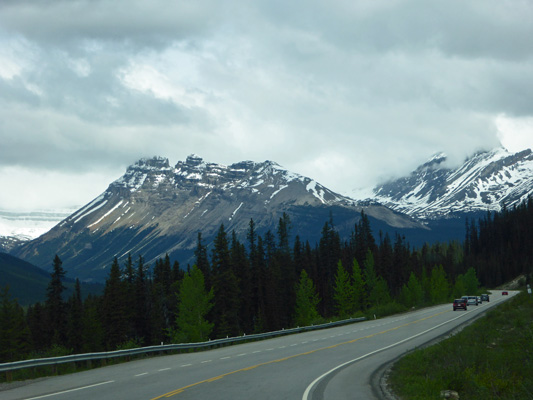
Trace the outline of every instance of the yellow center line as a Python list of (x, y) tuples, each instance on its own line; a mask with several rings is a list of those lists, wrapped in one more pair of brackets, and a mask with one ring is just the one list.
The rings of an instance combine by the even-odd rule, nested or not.
[(157, 400), (165, 397), (168, 398), (183, 392), (187, 389), (205, 383), (213, 382), (221, 379), (227, 376), (240, 372), (242, 372), (254, 369), (258, 367), (289, 360), (293, 358), (309, 355), (317, 352), (332, 349), (341, 346), (341, 345), (352, 344), (360, 340), (370, 338), (390, 332), (428, 319), (435, 317), (450, 311), (448, 310), (414, 321), (410, 322), (376, 333), (344, 342), (306, 352), (297, 354), (279, 359), (273, 360), (247, 367), (223, 374), (204, 380), (191, 384), (151, 399), (152, 400)]

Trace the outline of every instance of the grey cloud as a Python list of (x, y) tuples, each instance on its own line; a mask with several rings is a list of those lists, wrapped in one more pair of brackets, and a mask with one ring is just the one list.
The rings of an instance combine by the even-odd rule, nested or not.
[[(407, 173), (434, 153), (443, 150), (457, 163), (476, 150), (498, 146), (494, 122), (497, 115), (532, 116), (533, 86), (532, 25), (527, 18), (530, 2), (509, 3), (493, 0), (482, 2), (374, 1), (229, 1), (169, 2), (64, 0), (36, 1), (3, 1), (0, 6), (0, 58), (15, 54), (20, 71), (0, 79), (0, 167), (12, 165), (62, 171), (86, 171), (92, 168), (124, 168), (141, 157), (159, 155), (176, 162), (194, 151), (209, 161), (228, 164), (245, 159), (260, 161), (270, 159), (341, 191)], [(15, 50), (1, 52), (10, 46)]]
[(169, 38), (176, 39), (198, 34), (210, 29), (211, 25), (221, 10), (222, 3), (212, 0), (205, 0), (192, 2), (184, 1), (171, 2), (156, 0), (148, 2), (141, 0), (60, 0), (42, 1), (22, 0), (2, 2), (0, 6), (0, 21), (4, 29), (9, 29), (20, 33), (34, 41), (51, 45), (67, 44), (80, 39), (88, 39), (120, 42), (134, 47), (155, 45), (160, 46), (167, 42)]

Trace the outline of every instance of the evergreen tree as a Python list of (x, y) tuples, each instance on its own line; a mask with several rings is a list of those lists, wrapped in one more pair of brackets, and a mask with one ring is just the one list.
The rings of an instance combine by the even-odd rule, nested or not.
[(207, 247), (203, 244), (202, 240), (202, 236), (201, 232), (198, 232), (197, 239), (197, 246), (195, 252), (195, 257), (196, 261), (195, 264), (197, 268), (201, 270), (205, 280), (206, 287), (209, 289), (211, 288), (211, 272), (207, 252)]
[(341, 258), (341, 245), (339, 236), (331, 220), (323, 226), (318, 251), (319, 264), (318, 275), (318, 291), (322, 301), (321, 307), (323, 316), (328, 316), (334, 313), (333, 295), (332, 291), (334, 283), (334, 277), (338, 262)]
[(249, 261), (246, 254), (245, 246), (238, 241), (235, 231), (232, 231), (232, 236), (230, 254), (231, 265), (237, 279), (239, 290), (239, 294), (241, 299), (239, 313), (239, 325), (244, 332), (252, 332), (254, 328), (253, 315), (254, 317), (254, 306), (252, 300), (253, 288)]
[(461, 274), (456, 277), (456, 278), (453, 289), (453, 297), (455, 298), (459, 298), (468, 293), (466, 289), (465, 280), (465, 276)]
[[(83, 305), (84, 311), (82, 321), (82, 343), (81, 352), (85, 353), (90, 352), (98, 352), (106, 350), (105, 339), (105, 332), (102, 323), (102, 296), (95, 296), (89, 295)], [(113, 349), (117, 347), (114, 345)]]
[(464, 281), (463, 279), (465, 293), (468, 295), (477, 295), (478, 293), (479, 286), (479, 282), (477, 278), (475, 269), (471, 267), (472, 268), (469, 268), (464, 276)]
[(58, 256), (56, 255), (53, 261), (53, 271), (51, 274), (51, 278), (47, 288), (46, 309), (49, 325), (47, 328), (48, 334), (48, 340), (50, 344), (63, 345), (66, 343), (66, 323), (67, 319), (66, 310), (66, 305), (63, 299), (63, 292), (66, 289), (62, 281), (65, 275), (65, 271), (62, 267), (62, 262)]
[(446, 303), (449, 299), (449, 284), (443, 267), (444, 266), (440, 265), (432, 269), (430, 285), (431, 285), (431, 300), (433, 304)]
[(275, 263), (277, 268), (279, 268), (279, 280), (276, 285), (279, 293), (277, 301), (278, 305), (278, 312), (280, 319), (281, 326), (289, 326), (291, 318), (291, 311), (294, 307), (295, 295), (294, 291), (297, 280), (296, 269), (293, 260), (289, 243), (291, 224), (289, 216), (284, 212), (278, 223), (278, 246), (275, 255)]
[(364, 268), (363, 273), (365, 285), (365, 291), (367, 294), (367, 296), (365, 308), (376, 305), (378, 300), (377, 295), (378, 277), (375, 271), (374, 256), (370, 249), (368, 249), (363, 264)]
[(67, 336), (67, 343), (69, 348), (73, 350), (74, 353), (80, 353), (83, 343), (82, 330), (83, 328), (82, 324), (83, 314), (83, 305), (81, 295), (81, 289), (79, 280), (76, 278), (74, 294), (69, 298), (68, 305)]
[(356, 259), (354, 257), (352, 268), (353, 295), (354, 301), (354, 310), (364, 310), (366, 307), (366, 302), (367, 296), (365, 288), (365, 285), (360, 266)]
[(408, 283), (403, 285), (400, 297), (401, 297), (401, 303), (407, 307), (415, 307), (423, 305), (423, 291), (422, 286), (413, 272), (411, 272)]
[(238, 314), (240, 309), (239, 288), (237, 279), (232, 268), (228, 242), (226, 233), (223, 225), (221, 225), (215, 238), (211, 261), (212, 263), (212, 283), (214, 291), (214, 297), (213, 318), (215, 325), (215, 330), (217, 337), (236, 336), (240, 333), (239, 318)]
[(149, 286), (150, 283), (146, 275), (147, 267), (144, 262), (144, 258), (140, 254), (138, 260), (134, 284), (135, 293), (134, 310), (134, 321), (135, 335), (134, 339), (141, 345), (148, 345), (152, 343), (152, 339), (151, 335), (152, 331), (150, 314), (151, 316), (151, 306)]
[(16, 301), (10, 299), (9, 290), (6, 286), (0, 293), (0, 363), (14, 361), (21, 359), (30, 349), (30, 333), (24, 317), (24, 311)]
[[(103, 330), (105, 334), (106, 348), (109, 350), (116, 350), (118, 346), (129, 340), (132, 336), (131, 323), (129, 319), (131, 305), (128, 301), (128, 297), (126, 292), (128, 283), (121, 280), (121, 272), (116, 256), (111, 266), (109, 275), (105, 285), (102, 303), (102, 316)], [(95, 321), (86, 321), (86, 324), (90, 322)]]
[(38, 302), (31, 306), (29, 306), (26, 316), (27, 325), (28, 325), (31, 337), (30, 340), (33, 345), (33, 349), (38, 352), (45, 350), (46, 348), (50, 346), (48, 325), (49, 327), (48, 318), (45, 306)]
[(308, 326), (315, 322), (320, 316), (317, 309), (318, 305), (320, 302), (320, 298), (313, 282), (308, 276), (305, 270), (302, 270), (299, 281), (296, 288), (296, 304), (295, 309), (294, 324), (298, 326)]
[(207, 341), (213, 329), (214, 324), (209, 322), (206, 318), (213, 305), (212, 301), (214, 297), (212, 288), (208, 293), (206, 290), (202, 271), (193, 264), (192, 270), (186, 275), (181, 283), (178, 298), (178, 314), (176, 320), (177, 329), (171, 332), (171, 337), (175, 343), (187, 343)]
[(335, 278), (335, 285), (333, 297), (334, 297), (336, 314), (342, 318), (350, 317), (355, 311), (355, 306), (353, 286), (350, 281), (350, 277), (343, 265), (341, 261), (339, 261)]

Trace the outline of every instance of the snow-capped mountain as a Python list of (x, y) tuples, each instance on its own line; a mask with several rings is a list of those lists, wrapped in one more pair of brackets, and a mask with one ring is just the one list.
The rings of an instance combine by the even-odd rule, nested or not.
[(14, 211), (0, 210), (0, 251), (10, 251), (16, 246), (24, 242), (34, 239), (47, 232), (54, 226), (72, 213), (76, 209), (62, 209), (58, 210), (19, 211), (19, 212)]
[(500, 211), (504, 205), (509, 208), (522, 202), (533, 194), (533, 153), (530, 149), (515, 153), (510, 153), (502, 147), (491, 151), (477, 153), (457, 168), (446, 167), (446, 154), (437, 154), (406, 177), (378, 186), (374, 190), (374, 200), (395, 210), (420, 219), (432, 220), (451, 217), (465, 213), (495, 211)]
[(222, 224), (228, 233), (234, 231), (244, 243), (251, 218), (259, 235), (269, 230), (276, 232), (278, 222), (284, 212), (289, 215), (294, 233), (314, 244), (325, 222), (332, 216), (339, 231), (349, 233), (359, 219), (362, 208), (378, 229), (423, 229), (422, 225), (410, 218), (380, 205), (365, 204), (335, 193), (311, 179), (288, 171), (272, 161), (259, 162), (245, 161), (228, 166), (205, 162), (198, 156), (193, 155), (171, 167), (167, 158), (142, 159), (128, 168), (123, 176), (110, 184), (107, 190), (85, 206), (75, 212), (47, 233), (15, 250), (13, 254), (42, 268), (49, 269), (54, 255), (58, 254), (70, 275), (86, 279), (103, 280), (115, 256), (122, 261), (130, 253), (134, 258), (141, 254), (149, 263), (167, 253), (176, 260), (190, 258), (196, 246), (199, 231), (208, 245)]

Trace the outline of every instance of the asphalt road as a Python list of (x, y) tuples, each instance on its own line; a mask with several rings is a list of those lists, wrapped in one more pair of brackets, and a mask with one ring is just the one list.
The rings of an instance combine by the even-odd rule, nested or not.
[(372, 374), (382, 366), (408, 351), (447, 333), (474, 318), (490, 308), (513, 296), (516, 292), (509, 291), (509, 296), (502, 296), (500, 292), (494, 293), (488, 303), (469, 307), (468, 311), (453, 311), (451, 303), (376, 320), (372, 320), (334, 328), (298, 334), (251, 343), (247, 343), (203, 352), (158, 357), (101, 368), (70, 375), (42, 379), (21, 386), (17, 384), (3, 387), (0, 393), (1, 400), (28, 399), (75, 400), (138, 399), (146, 400), (167, 399), (199, 399), (236, 400), (297, 399), (308, 400), (379, 399), (380, 395), (371, 381)]

